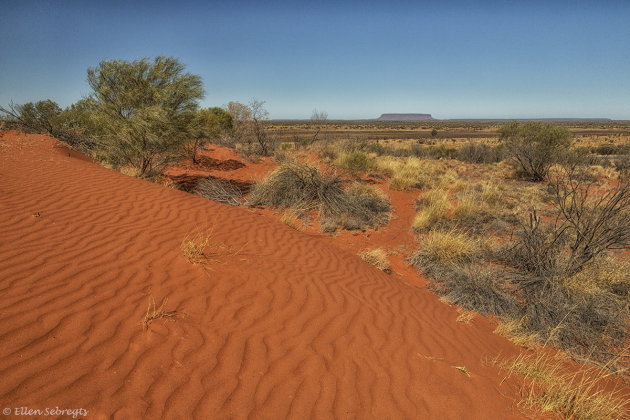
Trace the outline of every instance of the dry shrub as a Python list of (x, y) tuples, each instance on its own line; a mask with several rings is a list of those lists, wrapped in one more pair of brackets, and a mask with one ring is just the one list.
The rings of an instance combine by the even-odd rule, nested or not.
[(611, 373), (597, 367), (583, 368), (576, 372), (568, 372), (562, 360), (551, 356), (544, 352), (538, 352), (536, 356), (528, 355), (522, 353), (514, 359), (499, 364), (503, 369), (507, 370), (509, 375), (514, 374), (521, 375), (524, 379), (521, 389), (522, 400), (520, 404), (528, 408), (536, 408), (545, 413), (552, 413), (560, 415), (565, 418), (580, 419), (624, 419), (629, 417), (628, 401), (618, 389), (608, 390), (607, 383)]
[(502, 158), (502, 147), (492, 147), (486, 144), (469, 141), (470, 142), (463, 146), (458, 150), (457, 159), (464, 162), (481, 164), (482, 163), (488, 163), (499, 162)]
[(363, 251), (358, 254), (363, 260), (372, 265), (373, 265), (380, 270), (388, 273), (391, 272), (391, 267), (388, 260), (387, 253), (381, 248), (376, 248), (378, 249), (366, 250)]
[(481, 268), (475, 265), (455, 265), (445, 266), (428, 260), (421, 254), (417, 254), (412, 257), (411, 262), (422, 269), (424, 273), (430, 276), (432, 280), (429, 288), (450, 302), (469, 310), (488, 315), (503, 316), (507, 315), (512, 316), (519, 313), (519, 305), (507, 286), (496, 279), (495, 273)]
[(364, 229), (368, 227), (376, 227), (387, 223), (391, 210), (391, 205), (387, 196), (376, 187), (355, 183), (345, 189), (345, 182), (338, 176), (332, 173), (323, 173), (316, 167), (308, 164), (291, 162), (282, 165), (271, 173), (265, 180), (256, 184), (252, 190), (247, 203), (253, 205), (267, 205), (277, 207), (308, 210), (314, 209), (319, 210), (323, 231), (333, 231), (339, 225), (347, 229)]
[(350, 230), (358, 229), (363, 230), (367, 227), (374, 227), (386, 225), (388, 223), (391, 212), (391, 205), (389, 199), (385, 193), (378, 188), (374, 186), (353, 182), (345, 192), (345, 196), (343, 201), (335, 202), (328, 202), (322, 209), (321, 215), (323, 219), (327, 219), (335, 221), (344, 228)]
[(226, 180), (215, 178), (204, 178), (198, 180), (193, 193), (216, 202), (227, 204), (234, 206), (238, 206), (241, 204), (240, 200), (242, 199), (242, 192), (230, 182)]

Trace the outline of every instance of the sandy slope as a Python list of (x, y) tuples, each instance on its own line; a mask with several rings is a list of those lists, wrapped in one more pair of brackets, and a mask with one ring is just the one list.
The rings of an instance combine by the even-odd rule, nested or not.
[[(87, 408), (90, 418), (297, 418), (397, 419), (402, 418), (518, 418), (511, 389), (501, 386), (502, 373), (483, 362), (502, 352), (513, 353), (513, 346), (493, 334), (484, 320), (468, 326), (454, 321), (457, 314), (428, 291), (382, 273), (328, 241), (296, 231), (251, 210), (220, 205), (195, 196), (122, 175), (71, 155), (48, 137), (8, 133), (0, 143), (0, 407), (32, 407)], [(196, 226), (214, 225), (213, 242), (240, 252), (219, 251), (207, 269), (187, 263), (178, 251), (182, 238)], [(168, 298), (165, 309), (178, 313), (176, 319), (158, 319), (145, 331), (140, 323), (151, 296), (157, 301)], [(467, 366), (470, 378), (452, 366)]]

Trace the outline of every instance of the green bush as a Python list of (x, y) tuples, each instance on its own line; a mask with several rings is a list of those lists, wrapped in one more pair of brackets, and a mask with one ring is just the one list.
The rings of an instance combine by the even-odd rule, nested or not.
[(353, 151), (355, 152), (344, 153), (339, 156), (335, 161), (335, 165), (348, 170), (352, 172), (366, 172), (372, 168), (372, 163), (369, 158), (365, 153), (357, 151)]
[(525, 178), (534, 181), (542, 181), (546, 179), (552, 165), (563, 160), (565, 154), (572, 142), (570, 131), (565, 127), (555, 126), (549, 123), (529, 122), (522, 124), (518, 122), (513, 122), (503, 126), (499, 129), (500, 139), (504, 147), (504, 152), (507, 158), (511, 159), (518, 169), (517, 173)]
[(179, 156), (182, 144), (186, 137), (189, 124), (194, 120), (198, 106), (198, 100), (202, 98), (203, 92), (200, 76), (184, 73), (184, 65), (174, 58), (160, 56), (151, 61), (147, 59), (132, 61), (114, 60), (102, 61), (97, 67), (88, 69), (88, 83), (93, 90), (92, 96), (96, 110), (95, 114), (96, 124), (102, 127), (104, 148), (101, 152), (104, 158), (114, 165), (133, 165), (143, 177), (159, 169), (165, 164)]

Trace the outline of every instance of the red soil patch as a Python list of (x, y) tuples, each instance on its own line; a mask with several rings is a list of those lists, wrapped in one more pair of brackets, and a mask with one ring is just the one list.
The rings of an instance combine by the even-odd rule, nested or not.
[[(397, 214), (388, 228), (367, 234), (342, 233), (335, 236), (297, 232), (260, 212), (224, 205), (117, 173), (55, 150), (59, 142), (46, 137), (9, 133), (0, 140), (0, 289), (3, 293), (0, 302), (0, 399), (3, 407), (34, 407), (86, 408), (90, 418), (354, 418), (358, 419), (429, 418), (507, 419), (523, 417), (516, 407), (516, 393), (500, 383), (505, 375), (485, 362), (499, 355), (516, 354), (516, 347), (492, 333), (490, 323), (478, 317), (470, 326), (456, 322), (457, 312), (420, 286), (424, 283), (401, 261), (414, 242), (408, 230), (413, 204), (408, 193), (390, 192)], [(205, 223), (214, 226), (212, 241), (240, 251), (216, 255), (208, 267), (190, 265), (178, 250), (185, 235)], [(386, 275), (362, 261), (354, 251), (372, 244), (375, 238), (392, 249), (407, 245), (394, 260), (394, 274)], [(168, 297), (165, 311), (175, 311), (177, 317), (154, 320), (146, 330), (140, 323), (152, 296), (158, 304)], [(234, 180), (249, 181), (275, 166), (270, 160), (233, 170)], [(469, 377), (452, 366), (464, 366), (471, 372)], [(218, 176), (214, 171), (189, 174)]]

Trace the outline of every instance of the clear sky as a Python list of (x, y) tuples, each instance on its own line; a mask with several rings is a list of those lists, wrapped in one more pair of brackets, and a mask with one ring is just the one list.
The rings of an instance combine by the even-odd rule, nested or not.
[(265, 101), (271, 118), (309, 118), (314, 108), (326, 111), (331, 119), (353, 119), (374, 118), (383, 113), (430, 113), (437, 118), (605, 117), (630, 120), (630, 0), (614, 1), (508, 1), (315, 1), (155, 1), (52, 1), (0, 0), (0, 104), (19, 103), (49, 98), (65, 107), (91, 92), (86, 82), (86, 69), (105, 59), (132, 59), (168, 55), (179, 58), (189, 71), (202, 77), (206, 93), (203, 106), (221, 106), (232, 100), (247, 102), (253, 98)]

